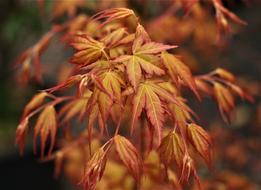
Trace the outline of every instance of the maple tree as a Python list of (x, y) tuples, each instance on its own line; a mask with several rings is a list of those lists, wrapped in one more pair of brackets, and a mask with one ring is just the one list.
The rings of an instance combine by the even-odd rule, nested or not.
[[(38, 116), (34, 129), (34, 152), (38, 152), (36, 146), (39, 137), (41, 144), (41, 159), (46, 160), (54, 159), (56, 164), (55, 172), (58, 176), (62, 168), (63, 162), (79, 162), (84, 164), (81, 168), (81, 176), (76, 177), (76, 181), (81, 178), (80, 182), (85, 190), (104, 189), (107, 182), (102, 182), (104, 176), (108, 176), (110, 171), (106, 171), (106, 167), (113, 165), (121, 171), (123, 178), (117, 183), (125, 189), (145, 189), (161, 187), (181, 189), (189, 180), (191, 175), (195, 178), (200, 189), (200, 182), (194, 158), (195, 153), (199, 154), (211, 169), (211, 157), (212, 140), (207, 131), (197, 123), (198, 117), (188, 105), (184, 90), (190, 89), (198, 101), (202, 101), (204, 96), (212, 97), (217, 103), (222, 116), (225, 121), (230, 122), (230, 114), (235, 106), (234, 100), (236, 95), (245, 100), (253, 101), (251, 97), (237, 85), (235, 77), (229, 71), (219, 68), (204, 75), (193, 75), (189, 67), (184, 63), (180, 57), (174, 54), (177, 45), (168, 45), (153, 41), (132, 10), (125, 8), (112, 8), (101, 11), (91, 17), (84, 15), (74, 17), (76, 6), (82, 6), (82, 1), (64, 1), (63, 6), (54, 6), (54, 18), (66, 12), (73, 18), (64, 24), (55, 25), (38, 43), (24, 52), (18, 60), (16, 64), (21, 65), (20, 78), (24, 84), (33, 74), (37, 80), (42, 81), (40, 56), (54, 35), (61, 34), (61, 41), (75, 50), (69, 61), (73, 66), (66, 80), (35, 95), (25, 107), (16, 134), (16, 141), (22, 154), (24, 148), (26, 136), (33, 118)], [(212, 0), (212, 4), (216, 10), (216, 17), (219, 28), (223, 31), (228, 31), (227, 17), (239, 23), (245, 23), (231, 12), (225, 8), (219, 0)], [(76, 136), (72, 134), (76, 122), (86, 124), (86, 128)], [(189, 14), (197, 0), (190, 3), (181, 0), (182, 5)], [(73, 158), (73, 153), (80, 154), (79, 160)], [(57, 132), (60, 127), (63, 132), (58, 138)], [(57, 139), (59, 143), (57, 149), (53, 152)], [(49, 148), (47, 153), (46, 147), (49, 138)]]

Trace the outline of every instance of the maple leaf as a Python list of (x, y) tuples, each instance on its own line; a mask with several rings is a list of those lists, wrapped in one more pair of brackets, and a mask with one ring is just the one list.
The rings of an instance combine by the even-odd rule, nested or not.
[(180, 136), (181, 135), (177, 134), (174, 130), (167, 135), (167, 136), (162, 139), (161, 144), (159, 148), (159, 152), (161, 160), (167, 165), (171, 165), (171, 161), (175, 160), (180, 169), (181, 168), (183, 161), (184, 154), (185, 148), (183, 141)]
[(46, 96), (48, 96), (48, 93), (44, 92), (41, 92), (37, 94), (33, 96), (33, 97), (27, 104), (24, 109), (22, 118), (24, 117), (34, 109), (41, 105), (43, 102)]
[(187, 152), (186, 152), (183, 159), (182, 169), (179, 181), (180, 181), (181, 184), (187, 183), (191, 174), (193, 175), (196, 180), (196, 181), (198, 185), (198, 189), (201, 189), (200, 181), (196, 170), (195, 165), (193, 160)]
[(94, 154), (91, 158), (87, 163), (85, 169), (86, 167), (86, 171), (85, 171), (81, 181), (80, 183), (83, 184), (84, 189), (87, 190), (94, 190), (98, 181), (100, 180), (104, 172), (107, 160), (106, 155), (106, 151), (103, 150), (103, 148), (99, 148)]
[(185, 84), (189, 86), (189, 87), (200, 100), (199, 93), (198, 95), (196, 84), (194, 79), (189, 68), (183, 63), (173, 55), (165, 52), (164, 51), (161, 55), (162, 59), (163, 59), (163, 63), (167, 70), (167, 72), (173, 81), (177, 86), (179, 86), (179, 82), (178, 79), (180, 78)]
[(223, 69), (219, 68), (207, 74), (197, 77), (196, 81), (198, 85), (198, 87), (201, 91), (210, 96), (214, 96), (218, 104), (219, 110), (221, 114), (224, 121), (229, 122), (230, 120), (230, 114), (234, 107), (235, 107), (234, 100), (234, 94), (238, 95), (239, 96), (244, 100), (249, 100), (247, 101), (252, 102), (254, 101), (252, 97), (238, 86), (235, 83), (235, 78), (233, 74)]
[(141, 159), (136, 149), (129, 140), (122, 136), (118, 135), (117, 134), (114, 138), (115, 145), (117, 153), (118, 153), (120, 158), (129, 170), (135, 179), (135, 180), (139, 182), (140, 180), (141, 175), (142, 171), (142, 164)]
[(83, 67), (82, 66), (82, 70), (90, 70), (90, 73), (95, 73), (95, 71), (101, 71), (99, 70), (109, 69), (110, 67), (110, 62), (106, 60), (99, 60), (95, 62), (90, 64)]
[(107, 45), (105, 46), (109, 48), (112, 47), (123, 39), (124, 39), (124, 38), (127, 33), (126, 29), (124, 28), (119, 28), (114, 31), (110, 33), (101, 39), (101, 41), (105, 44)]
[(236, 23), (243, 24), (241, 25), (246, 25), (247, 23), (239, 18), (239, 17), (232, 12), (228, 10), (228, 9), (224, 7), (221, 0), (212, 0), (212, 2), (216, 12), (216, 18), (219, 31), (219, 36), (218, 36), (220, 39), (220, 33), (224, 31), (225, 32), (230, 32), (230, 26), (229, 26), (227, 18), (228, 18), (235, 22)]
[(43, 110), (37, 120), (34, 130), (34, 151), (36, 154), (36, 144), (37, 136), (40, 135), (41, 139), (41, 155), (43, 158), (45, 147), (45, 145), (47, 141), (48, 136), (50, 135), (50, 140), (51, 144), (50, 145), (48, 154), (52, 153), (51, 152), (54, 147), (55, 139), (57, 128), (56, 112), (53, 106), (51, 105), (49, 105)]
[(229, 114), (233, 109), (235, 105), (234, 104), (234, 98), (230, 91), (224, 86), (222, 84), (215, 82), (214, 85), (214, 95), (218, 103), (218, 105), (220, 112), (222, 116), (225, 121), (230, 121)]
[(119, 74), (115, 72), (111, 71), (109, 71), (104, 73), (100, 76), (102, 79), (102, 85), (111, 96), (103, 92), (100, 92), (98, 96), (98, 99), (99, 109), (101, 113), (104, 124), (106, 122), (111, 108), (113, 104), (113, 100), (112, 97), (114, 97), (119, 104), (121, 101), (121, 86), (125, 84), (123, 80)]
[(25, 137), (28, 127), (28, 119), (26, 116), (20, 123), (17, 128), (16, 131), (16, 144), (20, 145), (19, 146), (19, 151), (21, 155), (23, 154), (25, 142)]
[(167, 91), (152, 81), (147, 80), (146, 82), (140, 83), (136, 93), (135, 94), (133, 98), (132, 116), (131, 125), (131, 132), (133, 131), (137, 121), (140, 116), (143, 109), (145, 108), (146, 112), (146, 114), (150, 122), (156, 131), (157, 136), (159, 144), (161, 140), (161, 131), (163, 126), (164, 118), (164, 111), (163, 102), (161, 101), (166, 101), (169, 103), (173, 103), (178, 105), (181, 106), (180, 102)]
[(31, 47), (27, 49), (22, 53), (21, 54), (16, 61), (16, 65), (22, 65), (22, 69), (21, 82), (27, 82), (27, 79), (31, 76), (29, 76), (32, 71), (30, 70), (31, 66), (33, 66), (34, 77), (39, 81), (43, 80), (42, 79), (42, 70), (40, 62), (40, 58), (43, 53), (47, 48), (51, 40), (55, 34), (63, 30), (63, 27), (59, 26), (53, 26), (50, 31), (47, 32), (36, 44)]
[(199, 78), (196, 78), (195, 80), (197, 87), (198, 90), (209, 96), (212, 96), (213, 92), (213, 90), (211, 86), (203, 80)]
[(75, 75), (68, 77), (66, 80), (58, 85), (51, 88), (45, 89), (46, 92), (52, 93), (59, 90), (63, 90), (68, 88), (80, 82), (83, 78), (83, 76), (81, 75)]
[(192, 123), (188, 125), (187, 129), (188, 137), (190, 141), (194, 147), (198, 152), (205, 160), (208, 165), (210, 166), (211, 162), (211, 156), (210, 152), (211, 146), (211, 139), (208, 133), (201, 127), (200, 126), (193, 123)]
[(169, 107), (173, 117), (176, 123), (180, 124), (181, 123), (185, 124), (188, 121), (192, 121), (193, 119), (191, 114), (196, 115), (189, 107), (185, 102), (185, 99), (181, 97), (176, 97), (176, 98), (182, 106), (182, 108), (179, 106), (175, 104), (169, 104)]
[(235, 76), (230, 72), (222, 68), (219, 68), (215, 69), (215, 70), (211, 72), (211, 74), (216, 75), (217, 75), (221, 78), (227, 81), (231, 82), (235, 82)]
[(153, 75), (151, 74), (161, 75), (165, 74), (164, 70), (159, 67), (153, 63), (158, 60), (157, 59), (154, 55), (166, 50), (171, 49), (177, 47), (175, 46), (166, 45), (158, 43), (152, 42), (151, 42), (147, 34), (144, 29), (141, 25), (138, 25), (137, 27), (134, 42), (133, 40), (132, 53), (134, 55), (124, 55), (114, 60), (116, 62), (123, 62), (126, 66), (126, 71), (130, 82), (133, 86), (136, 89), (142, 77), (142, 70), (146, 72), (148, 74)]
[(126, 66), (126, 71), (130, 82), (133, 86), (136, 89), (142, 77), (142, 71), (143, 69), (146, 73), (151, 74), (163, 75), (165, 73), (162, 69), (155, 65), (151, 62), (153, 60), (147, 60), (143, 58), (140, 56), (133, 55), (131, 56), (126, 55), (121, 57), (120, 57), (113, 61), (118, 62), (124, 62), (124, 63)]
[(157, 54), (162, 52), (163, 51), (170, 49), (176, 48), (178, 46), (172, 45), (167, 45), (160, 43), (152, 42), (144, 28), (139, 23), (136, 29), (135, 38), (133, 42), (132, 50), (133, 54), (138, 55)]
[(79, 117), (77, 118), (81, 121), (82, 120), (84, 115), (86, 111), (86, 107), (88, 100), (88, 98), (84, 97), (86, 98), (79, 98), (72, 101), (67, 104), (60, 110), (59, 115), (62, 116), (63, 116), (63, 118), (62, 122), (66, 123), (67, 122), (74, 117)]
[(72, 63), (77, 64), (84, 66), (94, 62), (101, 58), (104, 55), (106, 57), (108, 56), (104, 50), (105, 46), (103, 43), (96, 40), (85, 34), (81, 34), (83, 35), (76, 35), (72, 40), (70, 44), (74, 47), (77, 51), (70, 60), (71, 60)]
[(132, 10), (125, 8), (113, 8), (109, 9), (106, 10), (102, 11), (101, 11), (93, 16), (92, 15), (92, 19), (95, 21), (96, 20), (106, 19), (105, 20), (102, 25), (104, 25), (118, 19), (121, 19), (126, 18), (130, 16), (134, 16), (137, 19), (134, 12)]
[(226, 83), (234, 93), (236, 93), (242, 100), (246, 100), (252, 103), (254, 103), (254, 100), (252, 96), (248, 94), (248, 93), (238, 86), (232, 83)]

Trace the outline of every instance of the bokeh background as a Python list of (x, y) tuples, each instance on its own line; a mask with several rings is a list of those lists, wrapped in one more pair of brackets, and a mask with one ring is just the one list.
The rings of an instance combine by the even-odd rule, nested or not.
[[(203, 183), (216, 185), (205, 189), (227, 189), (248, 190), (261, 189), (261, 118), (261, 85), (261, 8), (260, 3), (249, 0), (247, 4), (243, 1), (235, 1), (232, 8), (234, 12), (248, 23), (229, 39), (229, 43), (224, 48), (214, 47), (215, 52), (203, 54), (192, 48), (190, 52), (196, 62), (190, 65), (195, 72), (202, 73), (209, 71), (217, 67), (223, 67), (229, 70), (239, 77), (239, 82), (255, 97), (255, 103), (251, 104), (238, 101), (238, 105), (234, 112), (235, 118), (229, 126), (223, 122), (213, 101), (206, 99), (200, 103), (191, 100), (192, 106), (212, 135), (215, 143), (215, 150), (216, 157), (214, 170), (209, 173), (202, 169), (201, 174), (204, 178)], [(26, 146), (24, 157), (19, 156), (18, 148), (15, 144), (15, 131), (24, 105), (37, 90), (46, 88), (55, 84), (55, 75), (59, 75), (59, 65), (68, 64), (65, 59), (71, 53), (70, 49), (66, 49), (54, 40), (41, 59), (44, 64), (44, 70), (47, 71), (44, 77), (44, 83), (40, 84), (32, 81), (26, 86), (22, 86), (16, 83), (14, 64), (15, 60), (22, 51), (35, 43), (51, 26), (52, 20), (47, 16), (42, 15), (36, 1), (20, 0), (0, 0), (0, 7), (0, 182), (0, 189), (16, 190), (20, 189), (55, 190), (76, 188), (71, 186), (64, 175), (57, 179), (53, 179), (53, 162), (40, 163), (38, 159), (32, 152), (32, 144), (29, 137)], [(147, 11), (144, 10), (142, 1), (129, 1), (129, 6), (135, 9), (140, 15), (144, 22), (154, 18), (163, 11), (157, 8), (158, 4), (156, 0), (146, 1)], [(49, 12), (52, 1), (47, 1), (45, 12)], [(184, 43), (177, 41), (178, 45), (190, 48), (188, 42)], [(91, 9), (82, 9), (79, 11), (93, 14)], [(222, 185), (230, 183), (229, 189)]]

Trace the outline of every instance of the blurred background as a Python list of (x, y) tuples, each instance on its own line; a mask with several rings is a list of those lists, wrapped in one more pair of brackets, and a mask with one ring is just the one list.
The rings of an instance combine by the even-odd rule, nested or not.
[[(179, 30), (178, 21), (169, 22), (175, 24), (171, 30), (174, 36), (160, 27), (159, 22), (153, 22), (167, 9), (169, 1), (146, 0), (134, 0), (126, 1), (116, 0), (116, 6), (127, 6), (134, 9), (139, 15), (154, 40), (178, 44), (181, 48), (177, 53), (185, 56), (194, 73), (199, 74), (211, 71), (217, 67), (226, 68), (237, 76), (240, 84), (246, 88), (255, 98), (255, 104), (238, 101), (237, 108), (233, 111), (234, 119), (230, 125), (223, 122), (216, 106), (209, 98), (198, 104), (192, 97), (191, 104), (195, 112), (200, 116), (201, 120), (213, 137), (215, 144), (214, 148), (215, 156), (214, 161), (215, 169), (209, 173), (204, 169), (200, 171), (205, 189), (227, 189), (248, 190), (261, 189), (261, 109), (261, 85), (261, 7), (259, 1), (240, 1), (236, 0), (226, 4), (234, 12), (241, 18), (247, 22), (248, 26), (236, 26), (236, 32), (226, 39), (228, 42), (218, 45), (203, 41), (212, 37), (197, 41), (197, 39), (185, 36), (187, 31), (185, 26)], [(20, 53), (38, 41), (51, 27), (54, 22), (63, 22), (66, 16), (56, 20), (50, 16), (52, 11), (52, 3), (61, 1), (47, 1), (41, 9), (39, 1), (27, 0), (1, 0), (0, 5), (0, 129), (0, 173), (1, 189), (16, 190), (20, 189), (55, 190), (72, 188), (69, 182), (62, 176), (57, 179), (53, 178), (54, 167), (52, 162), (40, 163), (37, 156), (33, 155), (31, 138), (27, 138), (26, 149), (24, 156), (19, 156), (18, 148), (15, 144), (15, 131), (24, 106), (37, 90), (50, 87), (55, 84), (58, 77), (67, 70), (60, 65), (70, 65), (66, 61), (72, 51), (61, 46), (58, 39), (54, 39), (41, 59), (45, 73), (43, 83), (32, 81), (27, 85), (22, 85), (17, 82), (14, 64)], [(86, 0), (87, 6), (78, 8), (76, 12), (86, 13), (90, 15), (96, 12), (92, 1)], [(105, 0), (99, 9), (112, 6)], [(166, 37), (161, 39), (162, 33), (169, 33)], [(217, 34), (209, 30), (212, 36)], [(164, 31), (157, 31), (156, 28), (160, 29)]]

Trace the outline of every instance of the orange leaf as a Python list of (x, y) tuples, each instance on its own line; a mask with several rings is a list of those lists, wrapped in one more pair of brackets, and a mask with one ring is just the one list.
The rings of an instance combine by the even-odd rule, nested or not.
[(226, 70), (222, 68), (218, 68), (214, 70), (213, 73), (214, 74), (216, 74), (221, 78), (231, 82), (235, 82), (235, 78), (233, 74)]
[(162, 59), (163, 59), (163, 63), (166, 68), (168, 73), (177, 86), (179, 86), (179, 84), (178, 77), (183, 80), (184, 83), (189, 86), (189, 88), (193, 91), (195, 95), (199, 98), (199, 94), (198, 94), (195, 81), (193, 77), (189, 68), (183, 63), (173, 55), (165, 52), (164, 51), (161, 55)]
[(147, 80), (145, 82), (141, 83), (140, 84), (133, 98), (132, 116), (131, 125), (131, 131), (132, 133), (136, 125), (137, 121), (140, 116), (143, 109), (145, 108), (147, 117), (155, 130), (156, 130), (156, 134), (158, 139), (158, 144), (160, 144), (161, 140), (161, 131), (163, 126), (164, 120), (164, 103), (161, 101), (164, 101), (168, 103), (173, 103), (181, 107), (181, 109), (186, 109), (177, 99), (166, 90), (153, 81)]
[(135, 48), (135, 51), (133, 53), (137, 54), (135, 55), (144, 54), (153, 54), (162, 53), (160, 52), (170, 49), (178, 47), (176, 46), (166, 45), (164, 44), (153, 42), (149, 42), (137, 48)]
[(119, 42), (124, 38), (127, 33), (126, 29), (124, 28), (121, 28), (117, 29), (114, 31), (110, 33), (100, 40), (105, 44), (106, 44), (107, 47), (111, 47), (118, 43)]
[(25, 107), (24, 109), (23, 116), (24, 117), (30, 113), (31, 111), (39, 106), (43, 103), (44, 99), (44, 98), (49, 94), (45, 92), (41, 92), (37, 94), (33, 96), (33, 97), (30, 101)]
[(106, 153), (103, 149), (104, 148), (100, 148), (97, 152), (95, 152), (93, 156), (91, 158), (87, 163), (85, 169), (86, 169), (82, 178), (81, 182), (86, 190), (95, 190), (96, 185), (101, 178), (105, 169), (106, 163), (107, 162)]
[(183, 160), (185, 147), (184, 146), (183, 142), (179, 134), (178, 135), (175, 131), (171, 131), (167, 136), (163, 138), (161, 144), (159, 148), (159, 152), (161, 160), (167, 165), (171, 165), (171, 163), (174, 159), (176, 162), (180, 169), (181, 168)]
[(182, 172), (181, 170), (180, 180), (178, 180), (182, 183), (181, 184), (187, 183), (191, 174), (193, 175), (197, 182), (199, 189), (201, 189), (201, 187), (199, 179), (194, 163), (193, 159), (192, 159), (188, 153), (186, 153), (183, 159)]
[[(119, 104), (121, 101), (121, 85), (124, 85), (124, 82), (120, 75), (118, 73), (110, 71), (106, 72), (101, 75), (102, 80), (102, 84), (103, 86), (109, 94), (111, 94), (118, 102)], [(113, 101), (111, 97), (107, 94), (103, 92), (100, 92), (98, 96), (98, 101), (99, 107), (102, 117), (104, 124), (106, 123), (110, 110), (113, 104)]]
[[(22, 74), (25, 75), (25, 74), (30, 75), (31, 70), (27, 67), (29, 67), (33, 66), (34, 77), (39, 81), (37, 82), (41, 81), (42, 77), (42, 70), (40, 62), (40, 58), (43, 53), (44, 50), (46, 49), (55, 33), (60, 31), (62, 28), (58, 26), (56, 27), (54, 27), (49, 31), (33, 46), (24, 51), (18, 58), (16, 62), (17, 65), (20, 64), (24, 67), (22, 67), (23, 70)], [(31, 76), (22, 76), (25, 80)], [(28, 81), (23, 81), (26, 82)]]
[(206, 162), (210, 167), (211, 161), (211, 155), (210, 151), (211, 147), (211, 139), (208, 133), (201, 127), (193, 123), (192, 123), (188, 125), (187, 129), (188, 137), (190, 141), (194, 147), (203, 158), (204, 158)]
[(213, 93), (213, 91), (210, 85), (206, 82), (205, 81), (198, 78), (195, 79), (195, 80), (197, 88), (197, 89), (201, 91), (207, 95), (211, 96)]
[(161, 136), (161, 131), (163, 126), (164, 116), (164, 110), (161, 104), (160, 98), (158, 96), (153, 89), (149, 84), (145, 82), (140, 84), (136, 94), (135, 95), (133, 99), (132, 124), (131, 122), (131, 132), (133, 132), (134, 128), (135, 125), (144, 107), (145, 107), (149, 120), (153, 126), (156, 130), (158, 138), (158, 142), (160, 142)]
[(174, 121), (181, 130), (184, 130), (182, 131), (183, 133), (186, 128), (186, 123), (189, 122), (193, 121), (191, 113), (192, 114), (197, 115), (185, 104), (184, 99), (180, 98), (182, 97), (177, 97), (177, 98), (179, 102), (182, 106), (182, 107), (176, 104), (169, 104), (170, 114), (171, 112)]
[(94, 62), (98, 60), (98, 59), (102, 57), (102, 55), (106, 56), (106, 54), (104, 50), (105, 47), (103, 43), (96, 40), (87, 35), (76, 35), (72, 40), (71, 44), (77, 51), (73, 56), (71, 59), (71, 62), (75, 64), (84, 65), (84, 66)]
[(214, 84), (214, 95), (217, 101), (219, 108), (220, 111), (224, 120), (226, 121), (230, 121), (229, 114), (232, 110), (234, 107), (234, 98), (229, 90), (224, 86), (216, 82)]
[(126, 71), (130, 82), (134, 88), (135, 89), (136, 89), (142, 77), (141, 69), (145, 71), (146, 73), (151, 74), (162, 75), (165, 73), (164, 70), (157, 66), (153, 64), (151, 58), (145, 57), (141, 55), (134, 55), (130, 56), (126, 55), (124, 56), (122, 56), (114, 60), (116, 62), (124, 62), (124, 63), (126, 66)]
[(44, 90), (51, 93), (59, 90), (63, 90), (68, 88), (80, 82), (83, 78), (83, 76), (81, 75), (74, 75), (72, 76), (71, 76), (65, 80), (65, 81), (58, 85), (51, 88), (46, 89)]
[(110, 9), (109, 9), (102, 11), (98, 13), (92, 17), (94, 21), (96, 20), (105, 19), (105, 21), (103, 22), (103, 26), (104, 25), (115, 20), (125, 18), (130, 16), (134, 16), (136, 19), (136, 17), (133, 11), (129, 9), (125, 8), (112, 8)]
[(129, 140), (122, 136), (118, 135), (117, 134), (114, 138), (115, 146), (116, 146), (116, 150), (119, 155), (119, 156), (122, 161), (126, 166), (129, 170), (135, 179), (135, 180), (139, 182), (140, 180), (141, 175), (142, 171), (142, 162), (140, 157), (136, 149)]
[(62, 122), (67, 122), (73, 118), (76, 117), (78, 117), (79, 120), (82, 120), (84, 115), (86, 111), (86, 107), (88, 100), (88, 98), (79, 98), (70, 102), (63, 107), (62, 108), (60, 111), (59, 115), (62, 116), (63, 116), (63, 118)]
[(133, 42), (132, 50), (133, 54), (137, 55), (156, 54), (169, 49), (176, 48), (177, 46), (166, 45), (164, 44), (153, 42), (152, 43), (149, 37), (149, 36), (143, 27), (139, 23), (136, 29), (135, 38)]
[(56, 114), (55, 110), (53, 106), (49, 105), (43, 110), (37, 120), (34, 130), (34, 151), (36, 154), (36, 144), (37, 136), (40, 135), (41, 141), (41, 156), (43, 157), (44, 155), (45, 145), (47, 141), (48, 136), (50, 135), (50, 145), (48, 154), (50, 154), (52, 150), (54, 147), (55, 139), (57, 128)]
[(17, 128), (16, 131), (16, 144), (20, 145), (19, 146), (19, 150), (21, 155), (23, 154), (25, 141), (25, 137), (28, 127), (28, 118), (24, 118), (20, 123)]

